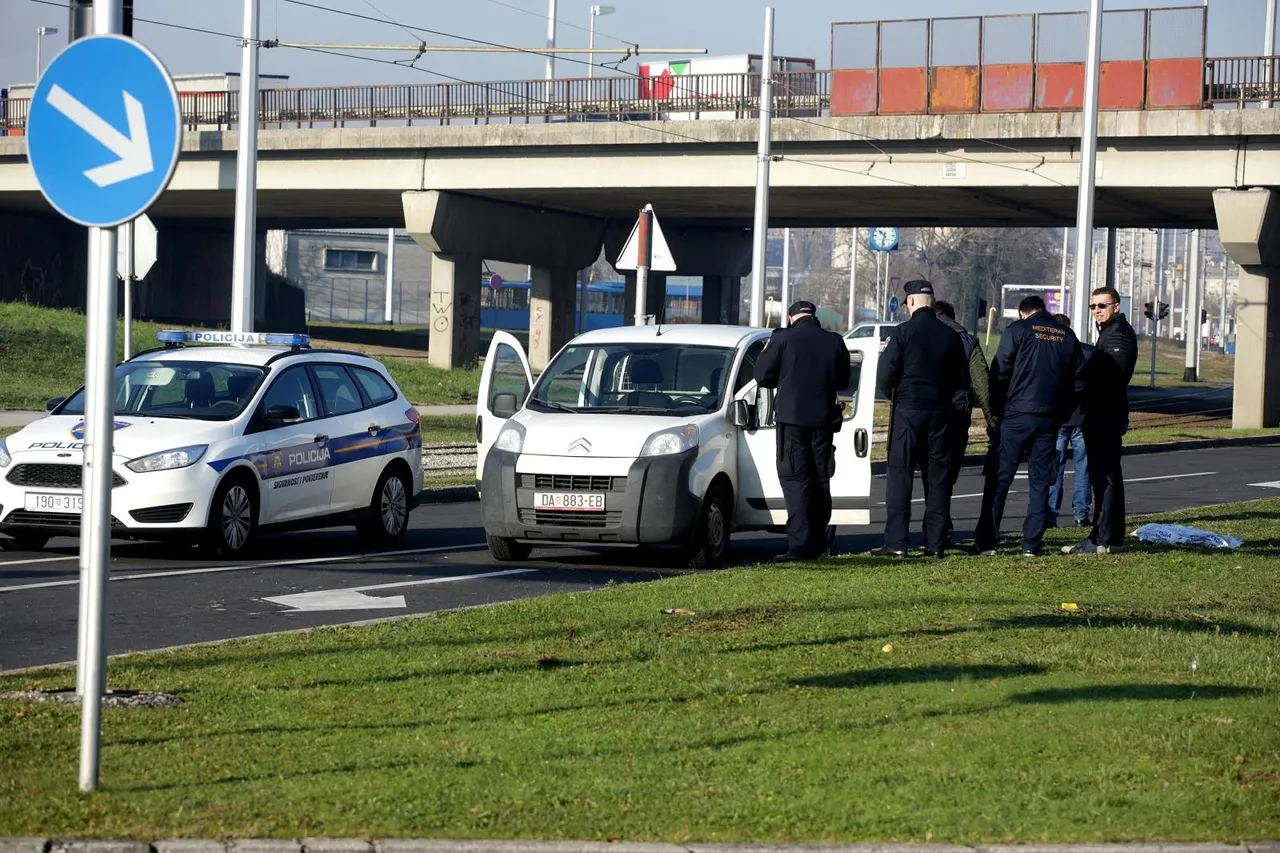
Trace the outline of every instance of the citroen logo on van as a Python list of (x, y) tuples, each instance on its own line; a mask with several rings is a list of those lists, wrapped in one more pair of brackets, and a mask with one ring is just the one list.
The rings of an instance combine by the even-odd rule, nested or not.
[(584, 437), (573, 442), (568, 449), (569, 453), (574, 454), (589, 455), (591, 451), (591, 443)]

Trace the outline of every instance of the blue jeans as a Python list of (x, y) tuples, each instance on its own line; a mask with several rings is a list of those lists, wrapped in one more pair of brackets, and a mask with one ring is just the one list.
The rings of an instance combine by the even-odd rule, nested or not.
[(1059, 429), (1056, 443), (1057, 455), (1056, 479), (1050, 490), (1050, 499), (1049, 514), (1050, 520), (1055, 522), (1061, 508), (1067, 459), (1067, 449), (1069, 443), (1074, 457), (1074, 476), (1072, 509), (1075, 521), (1087, 520), (1090, 516), (1091, 489), (1088, 474), (1088, 460), (1082, 427), (1065, 426)]

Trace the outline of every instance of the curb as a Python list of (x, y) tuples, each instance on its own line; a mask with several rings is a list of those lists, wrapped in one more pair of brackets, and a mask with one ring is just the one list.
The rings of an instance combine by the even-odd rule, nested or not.
[[(1214, 439), (1200, 439), (1177, 442), (1143, 444), (1123, 447), (1122, 456), (1152, 455), (1162, 453), (1233, 447), (1263, 446), (1280, 444), (1280, 435)], [(987, 455), (983, 454), (966, 454), (961, 467), (970, 467), (981, 466), (985, 461)], [(887, 461), (872, 462), (872, 475), (886, 474)]]
[(744, 844), (635, 842), (499, 840), (373, 839), (314, 838), (285, 840), (261, 839), (168, 839), (149, 844), (137, 841), (0, 837), (0, 853), (735, 853), (910, 853), (1280, 853), (1280, 842), (1263, 841), (1234, 844), (1210, 842), (1188, 843), (1148, 842), (1129, 843), (956, 845), (940, 843), (782, 844), (765, 842)]
[[(479, 501), (478, 492), (474, 486), (451, 486), (434, 488), (425, 485), (419, 497), (419, 505), (471, 502)], [(1, 848), (0, 853), (6, 853)]]

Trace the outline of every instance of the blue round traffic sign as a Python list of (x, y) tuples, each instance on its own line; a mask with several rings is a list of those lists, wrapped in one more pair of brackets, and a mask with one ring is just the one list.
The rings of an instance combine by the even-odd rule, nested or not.
[(889, 309), (890, 315), (894, 315), (898, 312), (900, 303), (898, 298), (899, 297), (895, 296), (891, 298), (889, 305)]
[(176, 167), (182, 139), (181, 112), (172, 78), (157, 57), (137, 41), (118, 35), (98, 35), (76, 40), (58, 54), (41, 76), (32, 97), (28, 120), (28, 156), (40, 189), (51, 205), (66, 218), (89, 227), (115, 227), (144, 213), (168, 186)]

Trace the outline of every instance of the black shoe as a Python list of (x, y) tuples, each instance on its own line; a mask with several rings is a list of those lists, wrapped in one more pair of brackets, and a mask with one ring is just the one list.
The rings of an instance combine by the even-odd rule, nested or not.
[(992, 557), (997, 555), (997, 551), (995, 546), (984, 547), (975, 544), (965, 548), (961, 549), (966, 555), (973, 556)]
[(1077, 527), (1092, 527), (1092, 523), (1090, 519), (1085, 518), (1083, 519), (1077, 519), (1075, 523)]
[(878, 557), (897, 558), (905, 558), (907, 554), (906, 550), (895, 549), (886, 547), (879, 547), (868, 552), (870, 556)]
[(1041, 552), (1037, 549), (1025, 549), (1025, 547), (1022, 551), (1022, 556), (1027, 557), (1041, 557)]
[(926, 549), (924, 553), (925, 557), (931, 559), (945, 559), (945, 554), (941, 551), (934, 551)]
[(793, 562), (804, 559), (803, 557), (792, 552), (788, 551), (773, 558), (771, 562), (780, 564)]
[(1050, 529), (1057, 528), (1058, 524), (1056, 520), (1046, 521), (1046, 529)]

